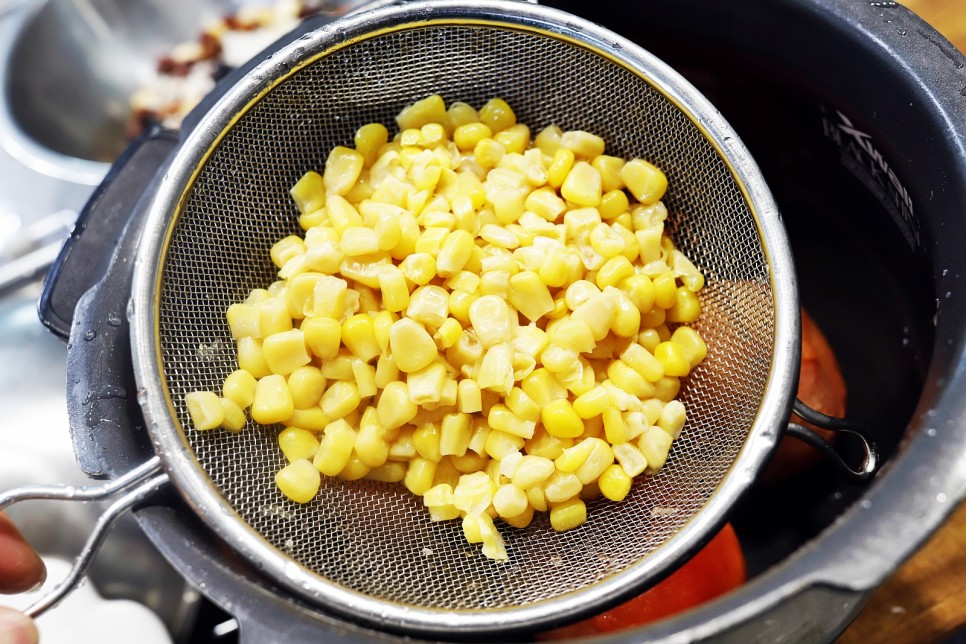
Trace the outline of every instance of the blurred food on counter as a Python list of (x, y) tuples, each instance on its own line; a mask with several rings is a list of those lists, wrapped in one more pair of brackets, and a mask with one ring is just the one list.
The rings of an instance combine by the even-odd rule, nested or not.
[(130, 134), (132, 138), (148, 127), (157, 124), (173, 129), (177, 129), (185, 115), (207, 95), (221, 76), (231, 69), (242, 65), (270, 44), (296, 27), (302, 19), (320, 12), (328, 6), (321, 0), (275, 0), (272, 4), (243, 6), (235, 13), (227, 15), (204, 27), (196, 39), (178, 44), (165, 56), (158, 60), (156, 74), (152, 81), (135, 91), (130, 100), (132, 118)]

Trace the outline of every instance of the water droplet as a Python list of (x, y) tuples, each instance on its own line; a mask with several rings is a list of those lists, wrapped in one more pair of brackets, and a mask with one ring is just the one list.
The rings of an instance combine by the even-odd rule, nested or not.
[(117, 327), (121, 325), (122, 321), (121, 317), (114, 313), (111, 313), (107, 319), (107, 323), (112, 326)]
[(936, 499), (938, 503), (946, 503), (948, 499), (946, 494), (942, 493), (938, 493), (940, 494), (937, 494)]
[(860, 506), (864, 509), (870, 509), (872, 506), (872, 502), (866, 499), (861, 501)]
[(97, 334), (95, 330), (91, 329), (92, 330), (88, 330), (84, 333), (83, 338), (86, 341), (90, 341), (95, 339)]
[(935, 427), (931, 427), (926, 430), (926, 435), (930, 437), (935, 437), (937, 434), (937, 430)]

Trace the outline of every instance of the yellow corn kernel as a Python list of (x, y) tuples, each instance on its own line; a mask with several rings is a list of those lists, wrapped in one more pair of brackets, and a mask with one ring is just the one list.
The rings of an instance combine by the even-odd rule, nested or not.
[(469, 306), (479, 297), (476, 293), (471, 293), (461, 290), (454, 290), (450, 293), (448, 306), (450, 315), (456, 319), (462, 324), (466, 325), (470, 324), (469, 315)]
[(637, 343), (631, 343), (627, 347), (620, 355), (620, 359), (632, 368), (647, 380), (654, 383), (661, 379), (664, 375), (664, 364), (653, 355), (649, 350)]
[(259, 322), (261, 337), (264, 338), (274, 334), (286, 331), (292, 328), (292, 319), (288, 312), (288, 308), (286, 300), (280, 297), (271, 297), (259, 303), (258, 307), (259, 311)]
[(251, 409), (252, 419), (261, 424), (266, 425), (283, 422), (289, 418), (294, 410), (294, 404), (286, 381), (283, 375), (271, 374), (258, 380)]
[(316, 432), (321, 432), (331, 421), (322, 411), (320, 407), (316, 406), (303, 410), (295, 409), (288, 420), (284, 421), (287, 425), (301, 428)]
[(468, 413), (452, 413), (444, 416), (440, 424), (439, 443), (439, 450), (441, 455), (464, 456), (468, 448), (470, 437), (471, 419)]
[(616, 287), (624, 280), (635, 275), (635, 270), (633, 265), (627, 258), (622, 255), (616, 255), (607, 260), (601, 268), (599, 269), (595, 278), (595, 282), (601, 290), (608, 286)]
[(601, 415), (603, 421), (605, 437), (610, 444), (618, 444), (626, 442), (629, 438), (629, 431), (621, 411), (613, 407), (608, 407)]
[(575, 439), (569, 438), (558, 438), (548, 433), (542, 426), (538, 426), (535, 430), (533, 437), (526, 442), (525, 446), (525, 450), (528, 455), (538, 456), (553, 460), (560, 456), (565, 449), (573, 445)]
[(506, 407), (518, 418), (528, 421), (537, 421), (540, 417), (540, 406), (519, 387), (514, 387), (506, 397)]
[(396, 483), (401, 482), (404, 478), (406, 473), (407, 467), (405, 463), (397, 462), (388, 462), (383, 465), (373, 468), (364, 476), (365, 479), (375, 481), (389, 483)]
[(555, 222), (566, 210), (566, 203), (558, 196), (554, 190), (548, 187), (544, 187), (533, 191), (528, 195), (525, 201), (525, 207), (527, 211), (533, 212), (549, 222)]
[(384, 430), (376, 418), (361, 423), (354, 446), (355, 452), (363, 463), (370, 468), (378, 468), (386, 463), (389, 455), (389, 444), (384, 437)]
[(682, 347), (693, 369), (707, 357), (707, 345), (699, 333), (691, 327), (681, 326), (672, 333), (670, 341)]
[(446, 321), (449, 307), (449, 295), (444, 288), (434, 285), (421, 286), (414, 290), (410, 297), (410, 302), (406, 310), (406, 314), (411, 320), (421, 324), (430, 329), (436, 330)]
[(583, 485), (578, 477), (574, 474), (570, 472), (562, 472), (558, 470), (547, 480), (543, 487), (545, 497), (547, 502), (552, 503), (559, 503), (575, 497), (579, 494), (583, 487)]
[[(605, 147), (605, 142), (600, 136), (586, 131), (578, 130), (569, 131), (563, 132), (560, 139), (560, 144), (564, 147), (574, 152), (576, 156), (580, 157), (587, 160), (594, 159), (603, 154)], [(620, 160), (622, 165), (624, 160)]]
[(343, 323), (341, 333), (342, 340), (346, 347), (356, 356), (365, 362), (369, 362), (381, 353), (375, 334), (373, 317), (367, 314), (357, 314), (350, 317)]
[(629, 394), (638, 398), (649, 398), (654, 394), (655, 388), (654, 384), (650, 383), (639, 373), (621, 360), (616, 360), (611, 362), (607, 369), (607, 376), (613, 384)]
[(575, 472), (591, 455), (596, 447), (596, 441), (601, 440), (596, 438), (586, 438), (572, 446), (564, 449), (561, 455), (554, 459), (554, 465), (557, 471), (562, 472)]
[(503, 521), (514, 528), (523, 529), (527, 527), (532, 521), (534, 514), (534, 509), (532, 506), (528, 505), (524, 512), (514, 517), (501, 517)]
[(547, 169), (548, 183), (552, 188), (560, 188), (568, 176), (574, 166), (575, 160), (575, 156), (572, 150), (560, 147), (554, 154), (551, 162)]
[(423, 494), (423, 505), (429, 509), (431, 520), (436, 521), (450, 520), (459, 518), (460, 513), (453, 503), (453, 486), (447, 483), (437, 483)]
[(379, 275), (379, 285), (382, 296), (382, 304), (386, 312), (399, 312), (405, 310), (410, 302), (410, 294), (404, 273), (396, 265), (388, 264), (381, 269)]
[(435, 422), (427, 422), (420, 425), (413, 433), (412, 439), (414, 448), (420, 457), (436, 463), (438, 463), (442, 457), (440, 450), (440, 428)]
[(345, 280), (333, 276), (325, 275), (317, 280), (312, 297), (312, 306), (311, 315), (315, 317), (326, 317), (338, 320), (342, 318), (346, 305), (348, 284)]
[(590, 207), (595, 207), (599, 205), (602, 195), (602, 190), (600, 173), (586, 161), (577, 161), (570, 170), (560, 187), (561, 195), (568, 201), (579, 206)]
[(488, 126), (495, 133), (511, 127), (516, 124), (516, 117), (512, 109), (505, 100), (499, 98), (495, 98), (488, 101), (479, 111), (479, 115), (482, 122)]
[(514, 329), (518, 325), (514, 322), (511, 310), (504, 299), (495, 295), (485, 295), (473, 301), (469, 308), (469, 318), (478, 339), (483, 347), (490, 347), (499, 343), (511, 342)]
[(524, 491), (518, 487), (512, 484), (505, 484), (498, 487), (492, 501), (493, 506), (497, 513), (502, 518), (515, 517), (521, 515), (528, 508), (528, 502), (527, 497)]
[(472, 473), (484, 470), (490, 459), (486, 454), (480, 455), (473, 451), (468, 449), (463, 456), (450, 456), (450, 461), (456, 470), (462, 473)]
[(224, 409), (217, 394), (213, 392), (203, 391), (194, 391), (185, 395), (185, 402), (192, 422), (197, 430), (205, 431), (219, 427), (225, 419)]
[(701, 305), (696, 293), (685, 286), (679, 286), (675, 292), (675, 300), (671, 307), (667, 310), (667, 314), (666, 318), (668, 322), (681, 323), (689, 323), (699, 319), (701, 312)]
[(534, 322), (554, 309), (554, 302), (547, 286), (535, 271), (523, 271), (510, 277), (508, 288), (508, 302), (528, 319)]
[(518, 451), (524, 446), (525, 440), (518, 436), (494, 429), (487, 433), (484, 448), (484, 452), (492, 458), (498, 460), (502, 459), (511, 452)]
[(326, 161), (323, 176), (324, 186), (328, 194), (345, 195), (355, 184), (359, 177), (364, 166), (365, 159), (363, 155), (355, 150), (341, 146), (336, 146), (330, 153)]
[(647, 328), (638, 333), (637, 342), (642, 346), (652, 353), (658, 344), (662, 341), (658, 330), (654, 328)]
[(484, 138), (479, 141), (473, 149), (473, 155), (479, 165), (486, 169), (491, 169), (496, 167), (505, 155), (505, 148), (499, 143), (491, 138)]
[(388, 383), (392, 382), (399, 379), (399, 371), (395, 364), (395, 362), (391, 355), (382, 354), (377, 361), (374, 377), (375, 384), (378, 390), (386, 387)]
[(491, 407), (487, 416), (487, 421), (491, 428), (526, 439), (532, 438), (534, 432), (536, 421), (523, 419), (516, 415), (505, 404), (496, 404)]
[(320, 444), (315, 434), (302, 428), (294, 427), (287, 427), (280, 432), (277, 439), (279, 447), (286, 458), (290, 463), (299, 460), (306, 459), (311, 460), (317, 452)]
[(314, 498), (321, 486), (321, 477), (319, 471), (307, 460), (297, 460), (282, 468), (276, 475), (276, 484), (282, 494), (294, 502), (302, 504), (307, 503)]
[(352, 257), (371, 254), (380, 251), (380, 246), (379, 239), (375, 230), (364, 226), (350, 226), (343, 231), (340, 243), (340, 248), (345, 256)]
[(324, 207), (326, 202), (324, 181), (321, 175), (313, 171), (309, 171), (301, 177), (291, 189), (290, 194), (295, 202), (298, 209), (301, 214), (311, 213)]
[(658, 427), (651, 427), (641, 437), (638, 442), (638, 447), (647, 462), (645, 473), (649, 475), (655, 474), (663, 467), (666, 462), (672, 442), (672, 437), (666, 432)]
[(416, 428), (408, 425), (398, 430), (391, 442), (388, 458), (391, 461), (408, 461), (416, 457), (417, 453), (413, 441), (413, 436)]
[(634, 305), (643, 313), (650, 311), (654, 304), (654, 285), (650, 278), (642, 274), (636, 274), (622, 280), (619, 285), (620, 290), (625, 293)]
[(478, 383), (471, 379), (460, 379), (457, 385), (457, 409), (461, 412), (467, 414), (478, 412), (482, 410), (482, 403), (481, 390)]
[(484, 472), (475, 472), (461, 476), (458, 484), (454, 490), (454, 505), (463, 512), (472, 516), (484, 514), (491, 504), (496, 487), (488, 475)]
[(530, 128), (523, 124), (517, 123), (499, 131), (494, 134), (493, 138), (506, 148), (507, 153), (514, 154), (523, 155), (526, 151), (530, 143)]
[(535, 511), (546, 512), (549, 508), (543, 486), (538, 487), (534, 486), (525, 490), (528, 498), (528, 502)]
[(299, 367), (307, 365), (311, 359), (307, 351), (303, 332), (299, 329), (290, 329), (290, 330), (274, 334), (264, 339), (262, 346), (263, 357), (268, 367), (273, 373), (287, 375)]
[(417, 285), (421, 286), (426, 284), (436, 276), (436, 269), (435, 258), (428, 253), (413, 253), (400, 262), (399, 268), (407, 279)]
[(446, 484), (454, 489), (458, 485), (459, 479), (462, 474), (453, 464), (451, 458), (445, 457), (438, 462), (436, 472), (433, 481), (433, 485)]
[(624, 182), (620, 175), (620, 171), (624, 164), (624, 159), (617, 157), (600, 154), (592, 159), (592, 165), (600, 172), (602, 179), (602, 187), (605, 192), (620, 191), (624, 188)]
[(446, 235), (436, 259), (436, 268), (438, 276), (447, 277), (454, 275), (463, 269), (470, 256), (474, 243), (473, 235), (464, 230), (455, 230)]
[(425, 405), (438, 402), (442, 396), (447, 374), (446, 367), (440, 362), (435, 362), (420, 370), (412, 372), (407, 375), (407, 387), (410, 400), (417, 405)]
[(616, 299), (617, 305), (611, 328), (615, 336), (622, 338), (630, 338), (637, 335), (641, 327), (641, 321), (642, 317), (639, 310), (628, 297), (621, 292), (617, 292), (620, 293)]
[(319, 404), (323, 412), (331, 419), (341, 419), (357, 408), (361, 401), (361, 397), (358, 388), (355, 383), (347, 381), (338, 381), (331, 384), (322, 396)]
[(489, 126), (481, 122), (474, 122), (461, 125), (454, 130), (453, 136), (453, 140), (459, 150), (463, 152), (467, 152), (473, 150), (480, 141), (492, 138), (493, 133)]
[(538, 149), (545, 155), (552, 156), (561, 147), (562, 129), (556, 125), (549, 125), (540, 131), (533, 140), (533, 146)]
[(591, 248), (602, 257), (608, 259), (620, 255), (624, 252), (626, 244), (624, 237), (621, 233), (616, 230), (617, 226), (612, 226), (603, 222), (596, 225), (591, 231), (589, 237)]
[(510, 277), (513, 273), (505, 271), (490, 271), (483, 273), (478, 294), (481, 296), (495, 296), (502, 300), (506, 300), (509, 292), (508, 282)]
[(512, 348), (508, 342), (502, 342), (493, 345), (486, 349), (479, 367), (479, 373), (476, 379), (481, 389), (489, 389), (496, 392), (507, 393), (512, 389), (514, 381), (513, 354)]
[(460, 337), (463, 331), (461, 324), (454, 318), (447, 318), (439, 327), (432, 337), (439, 348), (444, 350), (449, 348), (456, 344)]
[(683, 427), (686, 421), (686, 410), (683, 404), (677, 400), (672, 400), (667, 402), (662, 410), (661, 414), (655, 424), (667, 433), (674, 439), (678, 438)]
[(664, 366), (665, 374), (669, 376), (682, 377), (688, 375), (691, 369), (691, 364), (687, 354), (683, 346), (670, 341), (665, 341), (658, 344), (654, 351), (654, 355)]
[(261, 338), (260, 315), (260, 311), (258, 307), (252, 304), (240, 303), (236, 303), (229, 306), (226, 313), (226, 319), (233, 339), (239, 339), (244, 337)]
[(290, 235), (276, 242), (272, 247), (270, 251), (270, 256), (274, 264), (281, 269), (288, 261), (305, 253), (306, 247), (304, 240), (298, 236)]
[(338, 354), (342, 339), (342, 326), (337, 319), (322, 317), (312, 317), (303, 321), (300, 327), (306, 344), (314, 355), (324, 360), (335, 358)]
[(569, 400), (565, 398), (559, 398), (546, 403), (541, 410), (541, 422), (548, 433), (559, 438), (570, 438), (578, 436), (584, 431), (583, 419), (577, 414)]
[(606, 191), (602, 195), (598, 209), (602, 218), (606, 220), (615, 220), (622, 215), (628, 212), (629, 202), (624, 191), (619, 189), (608, 189), (603, 185), (607, 185), (602, 176), (602, 189)]
[(592, 441), (592, 449), (586, 459), (578, 466), (574, 472), (583, 485), (587, 485), (597, 480), (602, 473), (614, 462), (614, 456), (612, 448), (607, 442), (599, 438), (588, 438), (584, 441)]
[(429, 365), (437, 356), (436, 346), (430, 334), (418, 323), (408, 318), (402, 318), (394, 323), (390, 329), (390, 350), (399, 369), (404, 372), (409, 373), (419, 370)]
[(671, 376), (665, 376), (655, 384), (655, 390), (654, 397), (660, 401), (666, 403), (676, 398), (680, 390), (680, 378)]
[(468, 366), (472, 367), (483, 356), (483, 348), (472, 330), (464, 330), (461, 334), (455, 345), (446, 351), (446, 357), (450, 364), (458, 368), (464, 366)]
[(352, 453), (345, 467), (336, 475), (340, 480), (351, 481), (362, 479), (368, 474), (371, 468), (362, 461), (357, 454)]
[(369, 167), (377, 160), (379, 149), (388, 142), (388, 131), (386, 127), (379, 123), (370, 123), (359, 128), (356, 132), (354, 138), (354, 143), (356, 151), (363, 155), (365, 167)]
[(634, 197), (643, 205), (649, 205), (653, 204), (662, 198), (667, 188), (668, 182), (663, 172), (656, 166), (642, 159), (633, 159), (625, 164), (621, 169), (619, 174), (625, 185)]
[(616, 461), (628, 477), (632, 478), (642, 473), (647, 468), (647, 462), (643, 455), (636, 445), (632, 443), (620, 443), (613, 446), (613, 450)]
[(331, 423), (325, 428), (322, 439), (313, 461), (314, 466), (322, 473), (328, 476), (336, 476), (346, 467), (352, 455), (357, 434), (345, 420), (341, 419)]
[(545, 349), (541, 352), (540, 357), (541, 364), (549, 371), (556, 374), (562, 373), (570, 369), (576, 364), (578, 356), (575, 351), (559, 346), (554, 343), (549, 343)]
[(354, 377), (352, 371), (352, 361), (354, 357), (348, 351), (342, 350), (337, 357), (323, 362), (321, 367), (322, 375), (328, 380), (352, 380)]
[(295, 369), (289, 374), (287, 381), (295, 409), (308, 409), (318, 404), (326, 387), (326, 380), (319, 368), (306, 364)]
[(620, 292), (609, 287), (605, 291), (591, 297), (574, 309), (571, 315), (572, 319), (582, 320), (588, 324), (593, 334), (594, 339), (599, 342), (607, 336), (614, 321), (620, 302)]
[(378, 418), (381, 425), (388, 430), (392, 430), (398, 428), (412, 420), (418, 411), (418, 406), (410, 400), (406, 383), (399, 381), (393, 381), (386, 385), (377, 403)]
[(555, 470), (554, 463), (551, 459), (540, 456), (529, 454), (525, 454), (519, 464), (513, 473), (511, 479), (513, 484), (522, 490), (526, 490), (530, 488), (540, 486), (552, 476)]
[(445, 123), (447, 115), (444, 100), (438, 94), (434, 94), (418, 101), (404, 108), (396, 117), (396, 122), (400, 130), (417, 129), (428, 123)]
[(574, 410), (578, 416), (585, 420), (602, 414), (611, 404), (610, 396), (606, 389), (599, 385), (597, 385), (587, 392), (578, 396), (574, 401), (572, 405)]
[(448, 132), (452, 133), (460, 126), (465, 124), (479, 121), (479, 114), (476, 109), (467, 103), (459, 102), (452, 102), (447, 110), (447, 117), (444, 123)]
[(376, 380), (376, 368), (372, 365), (365, 362), (358, 358), (351, 359), (351, 366), (353, 378), (361, 398), (368, 398), (374, 396), (378, 393), (378, 388)]
[(568, 274), (565, 257), (561, 254), (556, 252), (552, 252), (547, 254), (544, 261), (537, 270), (542, 282), (549, 287), (558, 288), (567, 283)]
[(240, 408), (245, 409), (251, 406), (254, 399), (254, 395), (257, 382), (256, 378), (249, 372), (243, 369), (239, 369), (234, 371), (225, 378), (222, 389), (222, 396), (236, 403)]
[(529, 397), (535, 401), (543, 408), (554, 400), (567, 398), (567, 391), (548, 370), (542, 368), (535, 370), (522, 381), (520, 386)]
[(608, 467), (600, 476), (598, 483), (599, 488), (604, 497), (612, 501), (617, 502), (623, 501), (629, 493), (633, 482), (633, 480), (624, 470), (620, 465), (614, 464)]

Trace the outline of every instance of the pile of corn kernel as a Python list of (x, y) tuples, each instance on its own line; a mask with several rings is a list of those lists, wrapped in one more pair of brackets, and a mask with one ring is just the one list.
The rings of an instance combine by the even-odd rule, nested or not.
[(310, 501), (320, 489), (322, 476), (401, 483), (422, 499), (433, 520), (461, 519), (465, 537), (493, 560), (508, 558), (495, 518), (515, 527), (527, 527), (536, 511), (547, 512), (555, 530), (570, 530), (586, 521), (586, 500), (601, 495), (618, 503), (629, 493), (635, 476), (658, 472), (686, 420), (685, 406), (676, 399), (682, 378), (704, 359), (708, 348), (688, 323), (698, 319), (704, 277), (664, 233), (666, 177), (648, 161), (605, 156), (605, 141), (591, 133), (548, 126), (533, 137), (504, 100), (494, 98), (479, 109), (433, 95), (406, 108), (397, 117), (399, 132), (391, 141), (383, 124), (364, 125), (355, 135), (354, 148), (336, 147), (328, 156), (323, 173), (307, 172), (291, 190), (305, 234), (281, 239), (270, 249), (280, 280), (228, 308), (227, 321), (237, 345), (238, 368), (225, 379), (222, 394), (195, 391), (185, 397), (195, 428), (240, 431), (246, 424), (246, 408), (256, 423), (284, 425), (277, 442), (289, 463), (275, 478), (283, 495), (301, 504)]

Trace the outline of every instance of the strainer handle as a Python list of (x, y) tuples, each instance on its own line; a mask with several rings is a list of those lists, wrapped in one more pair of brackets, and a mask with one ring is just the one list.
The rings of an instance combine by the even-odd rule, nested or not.
[(81, 487), (73, 486), (41, 485), (23, 486), (0, 495), (0, 511), (23, 500), (55, 500), (88, 502), (118, 497), (115, 501), (102, 512), (84, 546), (75, 559), (72, 567), (64, 579), (53, 589), (24, 611), (29, 617), (36, 617), (60, 603), (82, 580), (111, 528), (120, 516), (141, 502), (168, 482), (168, 475), (163, 471), (158, 457), (154, 457), (147, 462), (115, 480), (101, 485)]
[(851, 467), (830, 444), (810, 428), (794, 422), (788, 424), (786, 431), (788, 435), (804, 442), (819, 452), (846, 477), (854, 482), (866, 482), (876, 474), (879, 464), (879, 456), (877, 446), (865, 427), (853, 419), (832, 417), (811, 408), (797, 398), (793, 405), (794, 413), (807, 422), (824, 429), (852, 434), (858, 438), (862, 447), (862, 460), (858, 467)]

